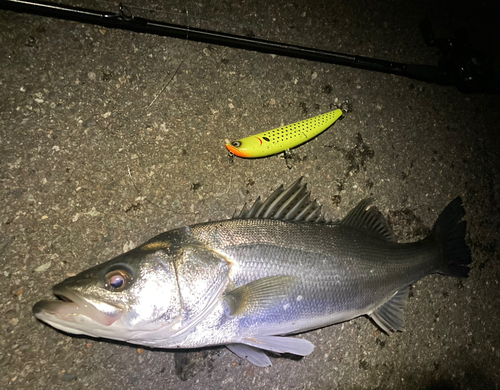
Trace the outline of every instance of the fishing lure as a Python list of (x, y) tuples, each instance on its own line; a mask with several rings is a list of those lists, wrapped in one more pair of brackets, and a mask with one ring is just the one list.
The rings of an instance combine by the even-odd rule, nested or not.
[(281, 127), (231, 142), (225, 145), (230, 152), (239, 157), (248, 158), (256, 158), (268, 156), (283, 152), (289, 149), (294, 148), (306, 142), (315, 137), (327, 129), (343, 115), (341, 108), (336, 110), (317, 116), (298, 122)]

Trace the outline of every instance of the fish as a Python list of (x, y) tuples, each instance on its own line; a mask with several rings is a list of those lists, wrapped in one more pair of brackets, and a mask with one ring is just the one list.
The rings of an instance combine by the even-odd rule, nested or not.
[(333, 125), (344, 113), (341, 108), (336, 110), (320, 115), (298, 122), (230, 142), (225, 145), (229, 152), (239, 157), (246, 158), (259, 158), (277, 154), (296, 147), (312, 139)]
[(263, 202), (260, 197), (249, 207), (245, 206), (230, 219), (195, 224), (167, 231), (154, 237), (136, 248), (69, 278), (54, 286), (52, 291), (60, 300), (42, 300), (34, 305), (33, 312), (36, 318), (62, 331), (73, 334), (117, 340), (146, 347), (168, 349), (185, 349), (224, 345), (237, 355), (260, 367), (271, 366), (267, 351), (305, 356), (313, 352), (314, 344), (297, 334), (349, 320), (364, 315), (368, 316), (387, 334), (404, 330), (404, 307), (408, 297), (409, 286), (428, 275), (434, 273), (463, 278), (468, 277), (472, 257), (465, 239), (466, 229), (465, 212), (460, 196), (450, 202), (438, 217), (429, 235), (420, 241), (399, 244), (387, 221), (373, 204), (373, 198), (364, 199), (339, 221), (327, 220), (320, 205), (300, 178), (286, 189), (282, 185)]

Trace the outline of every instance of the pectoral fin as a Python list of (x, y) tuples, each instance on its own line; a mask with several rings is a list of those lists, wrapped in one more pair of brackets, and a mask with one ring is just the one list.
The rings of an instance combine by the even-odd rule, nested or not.
[(289, 296), (292, 288), (297, 281), (297, 277), (278, 275), (259, 279), (237, 288), (225, 294), (224, 299), (229, 311), (229, 315), (236, 316), (263, 311), (275, 305), (282, 300)]
[(395, 295), (376, 310), (370, 315), (371, 317), (385, 332), (389, 334), (395, 331), (404, 331), (404, 306), (408, 297), (409, 291), (409, 287), (406, 287), (395, 293)]
[(229, 344), (225, 346), (229, 349), (229, 350), (237, 355), (242, 358), (247, 360), (251, 363), (257, 366), (262, 367), (267, 367), (272, 365), (270, 360), (268, 356), (261, 350), (244, 344)]

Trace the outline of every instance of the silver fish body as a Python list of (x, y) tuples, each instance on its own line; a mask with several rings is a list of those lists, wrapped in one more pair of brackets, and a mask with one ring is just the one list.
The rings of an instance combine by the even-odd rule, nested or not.
[(444, 210), (427, 239), (415, 243), (398, 244), (380, 213), (367, 200), (363, 201), (339, 223), (322, 222), (316, 201), (312, 201), (299, 180), (285, 191), (279, 188), (264, 204), (258, 200), (250, 210), (245, 209), (231, 220), (198, 224), (164, 233), (133, 250), (55, 286), (53, 291), (70, 302), (41, 301), (34, 308), (35, 316), (57, 328), (71, 332), (122, 340), (136, 344), (165, 348), (193, 348), (214, 345), (227, 345), (232, 351), (259, 366), (270, 366), (270, 359), (261, 351), (287, 352), (303, 355), (310, 354), (315, 346), (303, 338), (281, 337), (348, 320), (363, 315), (370, 315), (386, 333), (404, 329), (403, 307), (408, 294), (408, 286), (429, 274), (437, 272), (454, 276), (467, 277), (470, 252), (464, 241), (465, 223), (462, 219), (464, 212), (458, 197)]
[[(192, 226), (189, 231), (190, 236), (226, 260), (230, 266), (227, 270), (227, 284), (239, 287), (268, 277), (291, 276), (294, 280), (275, 292), (281, 298), (274, 298), (269, 305), (254, 301), (243, 310), (245, 315), (224, 315), (229, 308), (222, 309), (212, 328), (207, 328), (207, 335), (195, 334), (185, 340), (181, 347), (198, 347), (207, 343), (211, 337), (219, 344), (238, 341), (253, 334), (266, 335), (296, 333), (347, 320), (365, 314), (369, 314), (398, 291), (426, 275), (437, 271), (436, 259), (439, 255), (438, 246), (428, 240), (412, 244), (401, 245), (380, 240), (341, 225), (320, 225), (271, 220), (231, 220)], [(221, 297), (221, 308), (226, 303)]]

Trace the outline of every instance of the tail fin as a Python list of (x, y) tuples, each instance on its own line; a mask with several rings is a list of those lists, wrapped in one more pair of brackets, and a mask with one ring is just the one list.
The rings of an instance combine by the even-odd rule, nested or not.
[(443, 263), (441, 267), (437, 272), (450, 276), (467, 278), (470, 269), (468, 266), (471, 262), (471, 254), (470, 249), (465, 242), (466, 222), (461, 220), (465, 215), (465, 211), (462, 205), (462, 199), (457, 197), (447, 205), (438, 218), (432, 230), (431, 235), (435, 237), (440, 243), (443, 254)]

